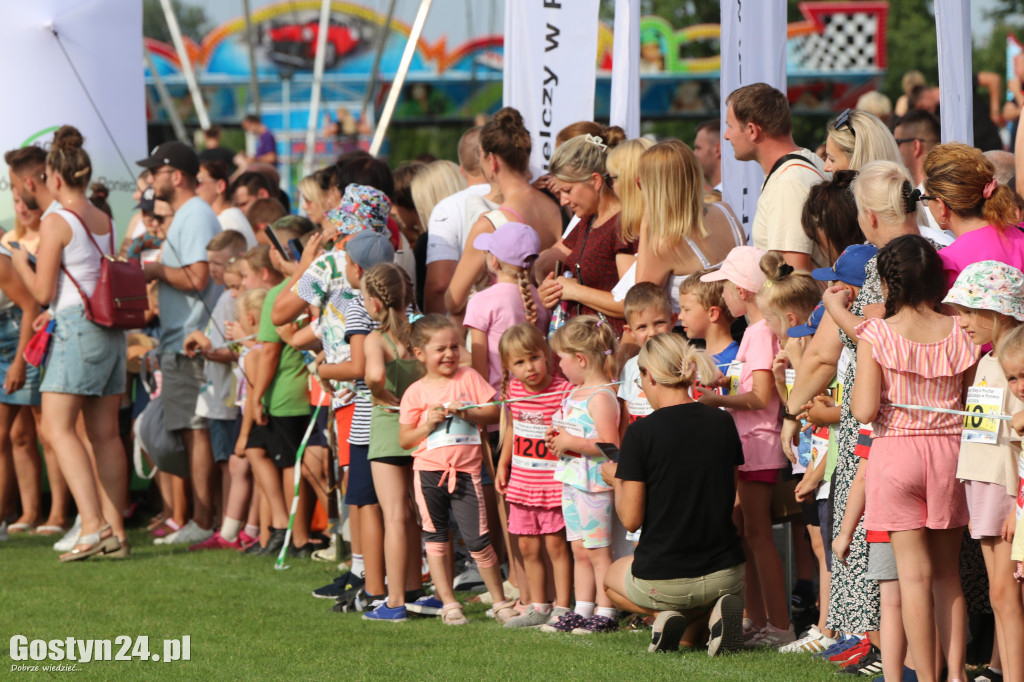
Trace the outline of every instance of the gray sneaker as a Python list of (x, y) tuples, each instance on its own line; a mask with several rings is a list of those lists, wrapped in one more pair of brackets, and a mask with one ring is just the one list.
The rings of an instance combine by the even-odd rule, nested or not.
[(735, 651), (743, 647), (743, 627), (742, 622), (744, 601), (742, 596), (727, 594), (718, 599), (712, 611), (709, 622), (710, 636), (708, 644), (708, 656), (714, 656), (723, 651)]
[(542, 613), (537, 611), (531, 604), (524, 614), (513, 617), (504, 623), (504, 627), (511, 628), (530, 628), (542, 626), (548, 622), (550, 613)]

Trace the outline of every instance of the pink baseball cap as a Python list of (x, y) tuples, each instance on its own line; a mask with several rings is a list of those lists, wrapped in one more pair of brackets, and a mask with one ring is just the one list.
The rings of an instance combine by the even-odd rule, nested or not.
[(752, 246), (739, 246), (732, 249), (717, 271), (702, 276), (700, 281), (707, 282), (726, 280), (731, 282), (738, 287), (754, 293), (758, 292), (767, 278), (760, 268), (760, 261), (766, 252)]
[(526, 267), (538, 256), (540, 249), (540, 241), (537, 232), (530, 226), (515, 222), (506, 222), (491, 233), (483, 233), (474, 238), (473, 247), (479, 250), (488, 252), (495, 256), (498, 260), (516, 267)]

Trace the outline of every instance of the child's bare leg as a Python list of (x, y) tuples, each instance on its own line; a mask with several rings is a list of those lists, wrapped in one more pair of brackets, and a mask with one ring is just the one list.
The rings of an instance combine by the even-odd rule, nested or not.
[[(1004, 679), (1008, 681), (1024, 682), (1024, 631), (1024, 607), (1022, 607), (1021, 592), (1011, 570), (1010, 550), (1013, 544), (998, 537), (981, 539), (982, 551), (988, 573), (990, 589), (990, 599), (995, 617), (997, 637), (993, 647), (993, 655), (990, 666), (1002, 669)], [(999, 646), (1002, 642), (1018, 644), (1014, 646), (1009, 645)]]
[(523, 573), (525, 580), (519, 583), (521, 603), (544, 603), (548, 601), (546, 597), (546, 573), (543, 558), (541, 552), (542, 536), (532, 535), (512, 535), (513, 558), (518, 553), (523, 561)]
[[(612, 562), (611, 548), (609, 546), (597, 548), (587, 550), (591, 565), (593, 569), (594, 579), (597, 586), (603, 586), (605, 581), (605, 576)], [(612, 603), (602, 587), (601, 589), (596, 589), (596, 603), (598, 607), (613, 607)]]
[(572, 563), (563, 531), (558, 533), (544, 535), (545, 550), (551, 564), (554, 581), (554, 606), (568, 607), (571, 599), (572, 571)]
[(741, 504), (744, 514), (744, 530), (746, 539), (756, 566), (758, 578), (769, 622), (774, 628), (786, 629), (790, 627), (785, 581), (780, 557), (774, 541), (770, 516), (772, 488), (770, 484), (740, 480), (738, 488)]
[(880, 639), (882, 656), (883, 676), (888, 679), (898, 680), (902, 678), (904, 664), (907, 654), (907, 640), (903, 625), (902, 608), (900, 596), (900, 586), (898, 580), (879, 581), (881, 600)]
[(596, 593), (595, 573), (590, 561), (590, 552), (583, 547), (583, 540), (574, 540), (571, 544), (574, 561), (574, 574), (575, 598), (576, 602), (594, 602)]

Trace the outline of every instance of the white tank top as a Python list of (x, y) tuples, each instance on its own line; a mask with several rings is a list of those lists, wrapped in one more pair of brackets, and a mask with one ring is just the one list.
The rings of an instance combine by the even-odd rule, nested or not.
[[(72, 238), (62, 252), (62, 264), (75, 279), (86, 296), (91, 296), (98, 280), (101, 264), (101, 255), (97, 250), (97, 246), (106, 253), (111, 248), (114, 226), (111, 220), (109, 235), (93, 235), (97, 245), (95, 246), (86, 233), (87, 229), (75, 215), (67, 210), (62, 209), (56, 212), (71, 226)], [(57, 295), (51, 311), (56, 312), (75, 305), (82, 305), (84, 302), (78, 289), (62, 268), (58, 275)]]

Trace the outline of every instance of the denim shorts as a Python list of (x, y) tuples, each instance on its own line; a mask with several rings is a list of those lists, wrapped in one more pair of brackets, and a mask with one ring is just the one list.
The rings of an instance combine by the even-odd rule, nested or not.
[(209, 419), (209, 434), (214, 461), (218, 463), (228, 462), (234, 452), (241, 425), (240, 420), (232, 419), (227, 420), (215, 419)]
[[(2, 382), (15, 358), (17, 352), (21, 326), (22, 313), (20, 308), (14, 307), (0, 313), (0, 382)], [(7, 394), (0, 390), (0, 403), (18, 405), (40, 405), (41, 397), (39, 389), (40, 375), (39, 368), (26, 363), (25, 384), (15, 392)]]
[(44, 393), (59, 393), (92, 397), (116, 395), (125, 392), (127, 376), (126, 340), (124, 331), (101, 327), (86, 319), (83, 305), (77, 305), (62, 309), (54, 315), (55, 327), (51, 341), (51, 348), (39, 390)]

